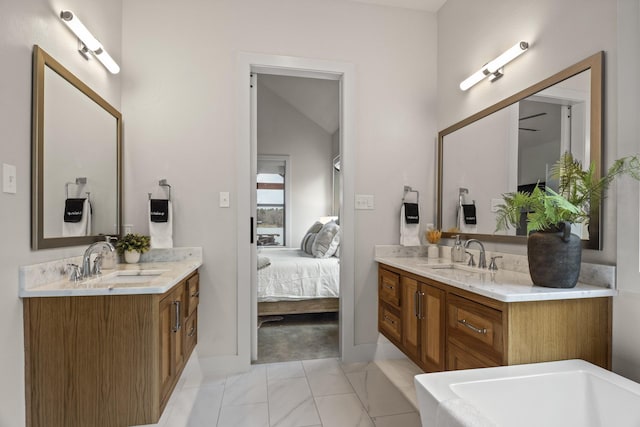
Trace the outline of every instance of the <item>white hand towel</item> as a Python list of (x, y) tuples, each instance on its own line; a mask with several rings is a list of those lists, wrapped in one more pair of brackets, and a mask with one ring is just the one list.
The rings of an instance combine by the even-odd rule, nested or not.
[(150, 214), (151, 212), (151, 201), (148, 202), (148, 216), (150, 240), (151, 248), (173, 248), (172, 227), (172, 220), (173, 216), (172, 211), (172, 202), (168, 201), (168, 220), (165, 222), (152, 222)]
[(83, 210), (81, 220), (78, 222), (65, 222), (63, 219), (62, 228), (62, 237), (70, 237), (85, 236), (90, 235), (91, 231), (91, 208), (89, 200), (85, 199), (83, 206)]
[(420, 224), (406, 224), (405, 207), (403, 203), (402, 205), (400, 215), (400, 244), (403, 246), (420, 246), (420, 240), (419, 236)]

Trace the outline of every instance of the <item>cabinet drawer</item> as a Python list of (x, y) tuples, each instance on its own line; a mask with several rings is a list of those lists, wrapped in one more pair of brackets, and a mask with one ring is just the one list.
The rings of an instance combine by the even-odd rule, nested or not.
[(400, 307), (400, 275), (381, 268), (379, 270), (379, 297), (384, 301), (396, 307)]
[(502, 312), (473, 301), (451, 294), (448, 299), (447, 315), (447, 333), (450, 340), (461, 343), (463, 347), (468, 347), (487, 356), (501, 364), (504, 354)]
[(187, 316), (189, 316), (194, 312), (197, 307), (199, 303), (199, 274), (197, 273), (190, 277), (187, 281), (187, 297), (188, 303), (187, 312)]
[(447, 349), (447, 370), (456, 370), (492, 367), (499, 366), (499, 364), (492, 360), (482, 357), (482, 355), (478, 353), (473, 354), (460, 348), (454, 344), (449, 343)]
[(197, 334), (198, 330), (197, 319), (197, 310), (195, 310), (187, 319), (185, 323), (185, 353), (188, 357), (197, 343)]
[(379, 316), (378, 323), (380, 332), (384, 333), (389, 338), (399, 343), (402, 338), (401, 322), (400, 317), (396, 312), (385, 304), (379, 304)]

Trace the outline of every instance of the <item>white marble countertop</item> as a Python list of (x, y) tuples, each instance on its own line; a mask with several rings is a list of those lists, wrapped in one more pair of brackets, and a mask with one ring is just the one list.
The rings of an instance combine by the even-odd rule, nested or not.
[(67, 267), (69, 263), (81, 264), (81, 257), (69, 258), (20, 267), (19, 294), (20, 298), (41, 297), (119, 295), (150, 294), (162, 294), (188, 276), (202, 265), (202, 248), (175, 248), (154, 250), (144, 254), (141, 258), (142, 262), (135, 264), (117, 264), (114, 269), (103, 269), (102, 275), (75, 282), (69, 280)]
[[(179, 262), (149, 262), (133, 264), (118, 264), (116, 269), (110, 270), (104, 270), (101, 276), (89, 278), (75, 283), (66, 279), (59, 280), (45, 285), (30, 289), (20, 289), (19, 296), (23, 298), (36, 297), (79, 296), (148, 294), (162, 294), (185, 278), (202, 264), (198, 261), (183, 261)], [(134, 275), (150, 279), (131, 283), (126, 281)], [(118, 275), (124, 271), (127, 275)]]
[[(553, 288), (541, 287), (533, 285), (529, 274), (505, 270), (500, 270), (493, 272), (456, 263), (451, 263), (451, 259), (430, 259), (423, 257), (384, 257), (376, 256), (374, 261), (393, 267), (461, 289), (504, 302), (514, 302), (589, 298), (615, 296), (617, 291), (610, 288), (584, 284), (579, 282), (574, 288)], [(445, 268), (452, 265), (454, 268)]]

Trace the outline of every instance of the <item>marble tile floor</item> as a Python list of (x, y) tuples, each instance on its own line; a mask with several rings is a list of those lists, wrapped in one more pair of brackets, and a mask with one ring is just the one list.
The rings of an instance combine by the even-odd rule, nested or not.
[(207, 377), (202, 375), (195, 353), (179, 381), (159, 423), (143, 427), (318, 427), (385, 427), (389, 426), (420, 427), (420, 420), (415, 403), (415, 392), (413, 388), (413, 375), (422, 371), (407, 360), (389, 360), (366, 363), (344, 364), (334, 358), (253, 365), (248, 372), (224, 377)]

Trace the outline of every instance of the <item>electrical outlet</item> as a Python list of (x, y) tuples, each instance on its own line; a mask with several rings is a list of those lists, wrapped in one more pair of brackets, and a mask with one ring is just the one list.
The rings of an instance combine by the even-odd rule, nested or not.
[(373, 210), (374, 208), (374, 196), (370, 195), (356, 194), (355, 199), (355, 209), (360, 210)]
[(227, 208), (230, 207), (230, 193), (228, 192), (220, 192), (219, 195), (219, 207)]

